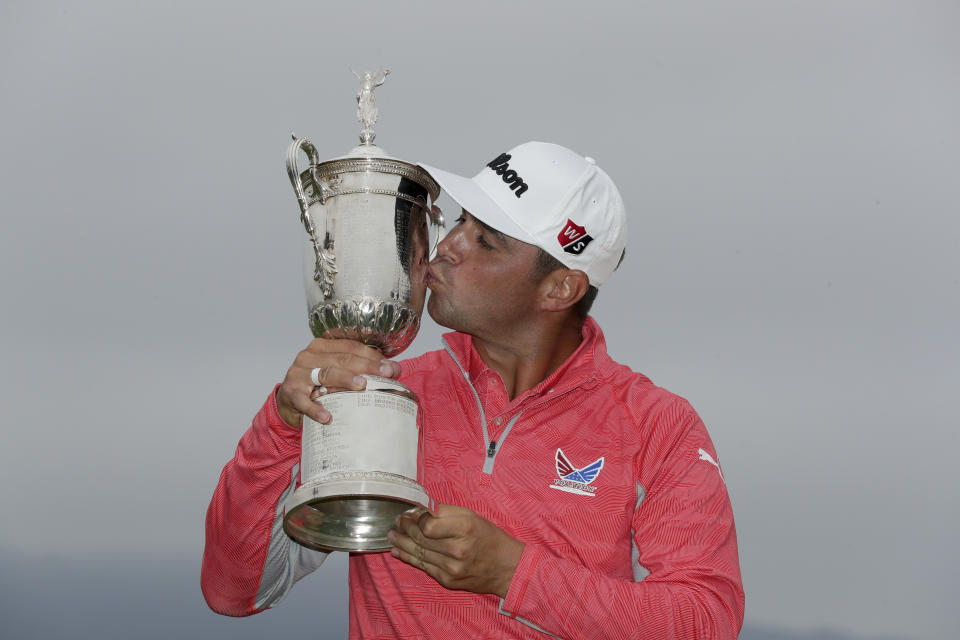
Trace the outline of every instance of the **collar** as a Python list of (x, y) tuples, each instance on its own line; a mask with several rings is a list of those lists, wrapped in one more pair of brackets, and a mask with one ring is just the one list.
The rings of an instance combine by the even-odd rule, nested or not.
[[(518, 396), (514, 402), (530, 397), (538, 397), (546, 394), (561, 393), (600, 377), (609, 358), (603, 333), (592, 316), (588, 316), (584, 323), (581, 331), (582, 341), (576, 350), (566, 359), (562, 365), (541, 382)], [(450, 332), (443, 336), (445, 342), (472, 382), (485, 374), (499, 375), (485, 363), (476, 349), (471, 335), (459, 332)]]

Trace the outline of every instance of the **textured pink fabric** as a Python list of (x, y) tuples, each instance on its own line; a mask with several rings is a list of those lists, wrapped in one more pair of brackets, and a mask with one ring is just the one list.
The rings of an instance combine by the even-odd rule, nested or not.
[(289, 427), (280, 417), (276, 407), (275, 394), (272, 392), (238, 445), (235, 456), (224, 468), (207, 512), (206, 523), (207, 541), (203, 556), (201, 587), (208, 604), (213, 610), (225, 615), (242, 616), (255, 613), (254, 601), (260, 582), (278, 499), (291, 482), (291, 473), (300, 456), (300, 430)]
[[(478, 356), (468, 335), (448, 333), (446, 340), (471, 379), (484, 406), (489, 438), (484, 438), (476, 395), (451, 356), (440, 350), (403, 363), (402, 380), (418, 394), (423, 444), (424, 486), (435, 501), (469, 507), (527, 544), (506, 598), (446, 590), (424, 574), (383, 553), (350, 557), (350, 637), (358, 638), (544, 638), (543, 630), (563, 638), (735, 638), (742, 622), (744, 605), (732, 512), (719, 469), (700, 454), (718, 460), (702, 422), (687, 402), (610, 359), (598, 326), (588, 318), (579, 350), (544, 382), (510, 401), (498, 376)], [(298, 455), (288, 452), (298, 434), (277, 425), (276, 406), (268, 401), (223, 474), (208, 515), (208, 543), (204, 561), (204, 591), (213, 609), (233, 615), (250, 614), (258, 582), (256, 564), (263, 561), (272, 515)], [(561, 482), (556, 463), (558, 448), (574, 469), (583, 469), (603, 457), (603, 467), (590, 483)], [(234, 517), (250, 520), (241, 541), (220, 527)], [(631, 554), (635, 542), (641, 564), (649, 574), (642, 582), (634, 582)], [(498, 441), (491, 474), (484, 472), (490, 438)], [(558, 489), (558, 485), (583, 489), (579, 493)], [(507, 424), (522, 413), (505, 437)], [(250, 503), (224, 506), (225, 501)], [(645, 496), (637, 509), (638, 492)]]

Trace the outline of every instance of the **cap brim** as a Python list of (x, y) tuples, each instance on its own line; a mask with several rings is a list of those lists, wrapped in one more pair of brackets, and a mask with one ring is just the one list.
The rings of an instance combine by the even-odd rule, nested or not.
[(472, 179), (438, 169), (422, 163), (417, 164), (428, 172), (444, 191), (465, 210), (478, 219), (500, 232), (529, 244), (537, 244), (537, 240), (522, 228)]

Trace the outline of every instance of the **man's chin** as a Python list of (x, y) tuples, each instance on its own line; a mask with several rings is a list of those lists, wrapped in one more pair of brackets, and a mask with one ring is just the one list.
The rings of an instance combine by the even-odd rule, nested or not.
[(433, 321), (439, 326), (455, 330), (458, 330), (451, 321), (451, 318), (440, 309), (440, 299), (436, 297), (436, 294), (431, 291), (428, 295), (426, 306), (426, 311)]
[(438, 318), (438, 314), (436, 308), (435, 293), (434, 295), (432, 291), (427, 294), (427, 299), (425, 305), (425, 309), (428, 315), (436, 322), (440, 325), (440, 321)]

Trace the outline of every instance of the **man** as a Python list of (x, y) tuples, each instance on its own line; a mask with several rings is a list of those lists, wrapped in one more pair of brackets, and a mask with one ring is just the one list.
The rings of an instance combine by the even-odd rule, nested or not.
[(398, 377), (418, 395), (423, 442), (421, 482), (438, 505), (435, 512), (400, 516), (390, 552), (350, 556), (350, 637), (355, 638), (735, 638), (741, 627), (744, 603), (732, 513), (715, 451), (703, 424), (688, 403), (609, 358), (600, 328), (587, 312), (597, 289), (618, 266), (626, 243), (625, 212), (615, 185), (594, 162), (558, 145), (531, 142), (496, 157), (471, 180), (425, 167), (464, 210), (427, 269), (428, 312), (440, 324), (456, 331), (445, 336), (444, 349), (399, 364), (382, 360), (375, 350), (349, 341), (315, 339), (298, 357), (241, 440), (235, 458), (225, 467), (208, 513), (202, 583), (211, 608), (226, 615), (247, 615), (275, 605), (299, 578), (319, 566), (325, 555), (293, 544), (281, 530), (283, 500), (296, 485), (301, 415), (326, 423), (331, 417), (315, 399), (319, 389), (363, 389), (363, 372)]

